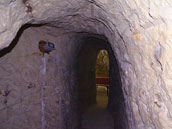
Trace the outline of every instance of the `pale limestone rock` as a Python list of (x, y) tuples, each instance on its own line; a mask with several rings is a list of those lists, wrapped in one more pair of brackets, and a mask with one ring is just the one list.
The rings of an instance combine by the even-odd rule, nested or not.
[[(66, 99), (65, 103), (70, 103), (70, 95), (63, 95), (63, 92), (68, 85), (63, 78), (68, 78), (73, 72), (69, 73), (70, 69), (69, 62), (75, 62), (68, 55), (75, 52), (74, 48), (79, 48), (78, 42), (83, 38), (72, 35), (63, 36), (68, 33), (83, 32), (87, 32), (105, 35), (109, 41), (119, 64), (122, 84), (126, 106), (129, 123), (128, 128), (131, 129), (172, 129), (172, 71), (171, 73), (172, 65), (171, 61), (172, 57), (172, 2), (169, 0), (153, 0), (149, 1), (123, 0), (97, 0), (93, 1), (85, 0), (73, 0), (69, 1), (65, 0), (25, 0), (25, 2), (21, 0), (0, 0), (0, 49), (7, 47), (15, 37), (20, 27), (27, 23), (38, 24), (47, 24), (55, 28), (33, 29), (26, 30), (22, 35), (19, 43), (10, 54), (0, 58), (1, 72), (1, 77), (0, 88), (4, 91), (5, 87), (12, 90), (9, 100), (10, 105), (16, 104), (15, 110), (11, 115), (23, 113), (27, 111), (33, 113), (18, 116), (16, 115), (4, 122), (1, 116), (9, 117), (5, 115), (4, 105), (0, 104), (0, 113), (1, 124), (6, 123), (0, 128), (4, 129), (7, 127), (12, 128), (12, 122), (16, 117), (23, 122), (21, 127), (39, 128), (40, 121), (39, 115), (35, 116), (33, 108), (40, 112), (40, 105), (35, 107), (34, 104), (39, 103), (39, 88), (31, 91), (35, 98), (34, 102), (30, 92), (25, 90), (27, 85), (36, 85), (40, 86), (40, 82), (39, 67), (42, 63), (38, 59), (40, 56), (37, 49), (37, 43), (41, 38), (55, 40), (57, 42), (57, 50), (61, 54), (48, 57), (50, 66), (53, 65), (53, 68), (47, 68), (49, 76), (47, 83), (52, 86), (46, 93), (53, 95), (60, 92), (57, 96), (49, 99), (56, 101), (62, 94)], [(58, 106), (58, 111), (50, 100), (47, 105), (51, 105), (47, 112), (49, 116), (52, 116), (50, 109), (60, 115), (60, 106)], [(15, 120), (15, 128), (18, 129), (21, 123)], [(30, 119), (35, 118), (28, 123), (22, 119), (26, 117)], [(54, 116), (53, 119), (63, 124), (63, 121)], [(56, 86), (56, 82), (64, 86)], [(60, 87), (61, 91), (54, 90)], [(29, 47), (32, 51), (32, 55), (28, 49)], [(23, 107), (29, 105), (27, 110)], [(21, 105), (20, 99), (24, 98)], [(1, 102), (6, 101), (2, 97)], [(57, 73), (53, 73), (55, 68)], [(70, 46), (67, 42), (71, 42)], [(74, 85), (74, 81), (70, 84)], [(56, 70), (56, 65), (59, 67)], [(67, 60), (60, 60), (64, 58)], [(8, 81), (5, 80), (7, 76)], [(65, 127), (58, 127), (61, 129)], [(8, 123), (10, 125), (4, 125)], [(20, 112), (20, 107), (22, 112)]]
[(21, 26), (29, 21), (29, 19), (26, 12), (26, 8), (24, 4), (19, 0), (10, 0), (6, 1), (1, 1), (0, 6), (0, 38), (1, 42), (0, 45), (0, 49), (1, 49), (8, 46), (13, 39), (16, 35)]

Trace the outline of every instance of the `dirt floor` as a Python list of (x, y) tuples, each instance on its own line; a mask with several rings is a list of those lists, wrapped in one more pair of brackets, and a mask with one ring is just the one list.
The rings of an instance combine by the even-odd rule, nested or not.
[(90, 107), (85, 110), (82, 116), (82, 129), (114, 129), (114, 121), (111, 114), (106, 110), (107, 103), (108, 101), (107, 92), (106, 88), (102, 86), (98, 86), (97, 90), (97, 94), (96, 101), (97, 99), (97, 104)]

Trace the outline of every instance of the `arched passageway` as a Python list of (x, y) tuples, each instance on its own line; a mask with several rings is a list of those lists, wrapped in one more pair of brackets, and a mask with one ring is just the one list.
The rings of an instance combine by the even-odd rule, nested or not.
[[(97, 56), (100, 51), (104, 49), (105, 51), (106, 49), (109, 54), (110, 68), (110, 82), (108, 100), (107, 109), (111, 114), (113, 117), (113, 125), (115, 129), (126, 129), (126, 123), (127, 125), (125, 110), (124, 100), (123, 96), (121, 83), (118, 66), (112, 50), (107, 40), (103, 36), (97, 35), (97, 37), (91, 36), (85, 38), (84, 41), (83, 45), (80, 50), (80, 52), (78, 55), (78, 68), (79, 88), (79, 97), (80, 107), (81, 113), (90, 106), (96, 104), (96, 84), (95, 77), (96, 77), (95, 73), (96, 69), (95, 68)], [(100, 117), (104, 117), (106, 116), (101, 115), (100, 114)], [(88, 118), (86, 119), (89, 119), (89, 115)], [(108, 127), (103, 127), (106, 128)], [(101, 114), (101, 110), (100, 113)]]
[(83, 109), (83, 113), (81, 115), (81, 129), (114, 129), (114, 122), (113, 115), (107, 110), (108, 100), (109, 76), (109, 61), (108, 52), (105, 50), (100, 50), (98, 53), (96, 61), (95, 69), (96, 85), (96, 103), (88, 106), (88, 105)]

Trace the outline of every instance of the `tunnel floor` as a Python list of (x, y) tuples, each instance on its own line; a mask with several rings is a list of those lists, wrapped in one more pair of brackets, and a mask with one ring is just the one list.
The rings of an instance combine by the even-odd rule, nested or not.
[(108, 98), (106, 88), (101, 86), (98, 86), (97, 91), (96, 99), (97, 103), (96, 105), (91, 106), (86, 109), (85, 110), (82, 116), (82, 129), (114, 129), (114, 121), (112, 115), (108, 112), (106, 108), (107, 106)]

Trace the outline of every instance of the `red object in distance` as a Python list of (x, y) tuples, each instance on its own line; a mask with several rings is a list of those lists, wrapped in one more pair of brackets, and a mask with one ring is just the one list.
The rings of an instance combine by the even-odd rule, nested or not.
[(109, 85), (109, 77), (97, 77), (96, 80), (96, 85)]

